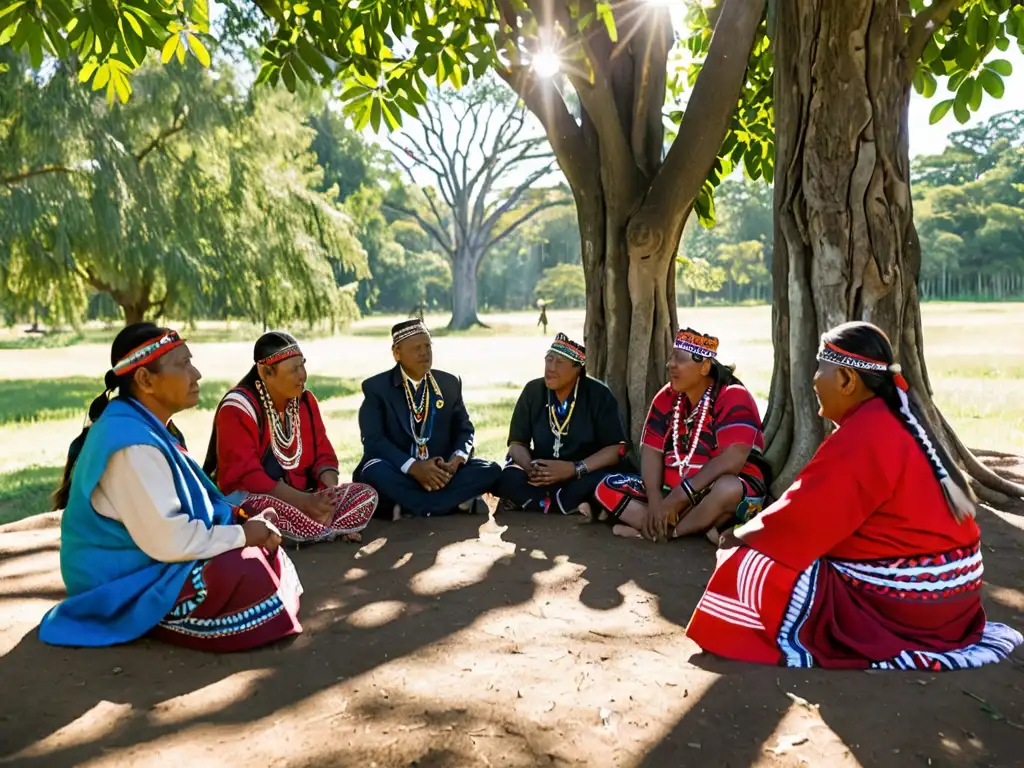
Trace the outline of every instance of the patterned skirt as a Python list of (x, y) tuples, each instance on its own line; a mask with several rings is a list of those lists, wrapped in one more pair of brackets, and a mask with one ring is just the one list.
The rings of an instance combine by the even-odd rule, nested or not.
[(302, 587), (290, 559), (280, 549), (270, 555), (257, 546), (227, 552), (196, 564), (181, 590), (176, 605), (150, 634), (161, 641), (202, 651), (227, 652), (250, 650), (301, 632), (298, 614)]
[(370, 486), (358, 483), (351, 483), (329, 488), (321, 492), (330, 498), (334, 506), (334, 514), (329, 524), (325, 525), (312, 519), (292, 505), (268, 495), (258, 494), (249, 496), (243, 501), (239, 510), (240, 517), (247, 519), (271, 508), (278, 516), (276, 524), (286, 542), (294, 544), (305, 544), (333, 540), (341, 536), (358, 532), (364, 529), (372, 517), (378, 502), (377, 492)]
[(756, 550), (743, 546), (719, 551), (716, 569), (687, 629), (688, 636), (702, 649), (726, 658), (794, 667), (819, 667), (837, 669), (916, 669), (934, 671), (970, 668), (1000, 661), (1024, 642), (1020, 633), (1004, 624), (987, 621), (981, 602), (982, 562), (979, 544), (942, 553), (868, 561), (845, 561), (821, 558), (800, 573)]
[[(629, 474), (616, 474), (609, 476), (602, 481), (595, 491), (595, 498), (599, 506), (609, 514), (616, 521), (632, 500), (647, 505), (648, 498), (643, 480), (639, 475)], [(762, 479), (740, 474), (739, 476), (744, 488), (744, 497), (738, 505), (731, 519), (720, 528), (724, 530), (745, 523), (762, 511), (767, 489)], [(672, 517), (668, 522), (673, 526), (678, 524), (680, 518)], [(667, 494), (671, 489), (666, 487), (662, 490)], [(710, 490), (711, 485), (705, 491)]]

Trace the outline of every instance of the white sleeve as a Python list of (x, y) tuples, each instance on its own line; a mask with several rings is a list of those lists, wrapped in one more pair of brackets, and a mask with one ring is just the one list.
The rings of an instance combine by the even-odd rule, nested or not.
[(209, 528), (200, 520), (192, 520), (182, 511), (169, 463), (159, 450), (153, 446), (137, 445), (123, 449), (112, 456), (92, 497), (93, 506), (100, 514), (122, 522), (139, 548), (157, 561), (176, 562), (210, 558), (222, 553), (245, 546), (245, 535), (241, 525), (215, 525)]

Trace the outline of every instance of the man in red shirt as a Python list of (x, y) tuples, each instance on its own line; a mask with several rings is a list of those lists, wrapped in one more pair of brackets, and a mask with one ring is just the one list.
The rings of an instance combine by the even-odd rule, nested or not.
[(654, 398), (644, 429), (641, 453), (641, 475), (614, 475), (606, 479), (596, 490), (596, 500), (604, 516), (609, 515), (619, 523), (613, 529), (617, 535), (658, 540), (705, 532), (717, 545), (719, 528), (726, 529), (749, 520), (761, 510), (766, 493), (767, 468), (759, 457), (764, 444), (758, 409), (752, 395), (727, 366), (717, 361), (718, 339), (687, 328), (678, 333), (668, 367), (670, 381)]

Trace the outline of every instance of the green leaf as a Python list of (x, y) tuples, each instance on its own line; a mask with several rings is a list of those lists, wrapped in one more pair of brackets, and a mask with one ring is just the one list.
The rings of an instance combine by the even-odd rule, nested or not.
[(981, 84), (985, 91), (995, 98), (1002, 98), (1005, 90), (1003, 80), (994, 72), (987, 68), (981, 71), (978, 76), (978, 82)]
[(197, 36), (188, 32), (187, 37), (188, 44), (197, 59), (204, 68), (209, 68), (211, 64), (210, 54), (205, 46)]
[(1003, 59), (996, 59), (985, 64), (985, 68), (991, 70), (997, 74), (1006, 77), (1011, 76), (1013, 72), (1013, 66), (1010, 61)]
[(6, 27), (0, 34), (0, 47), (10, 42), (16, 33), (21, 22), (19, 18), (12, 24)]
[(281, 67), (281, 75), (286, 87), (289, 92), (294, 93), (296, 88), (296, 82), (297, 80), (295, 71), (292, 66), (290, 60)]
[(123, 17), (129, 24), (135, 33), (140, 39), (143, 35), (143, 30), (138, 20), (130, 12), (124, 11)]
[(369, 121), (371, 112), (371, 98), (365, 98), (362, 102), (362, 107), (360, 112), (354, 123), (354, 129), (358, 132), (362, 131), (367, 125)]
[(972, 111), (977, 111), (980, 107), (984, 94), (984, 90), (979, 83), (972, 78), (970, 82), (972, 86), (971, 93), (971, 97), (969, 101), (969, 106)]
[(178, 41), (175, 53), (180, 65), (184, 65), (186, 56), (186, 46), (183, 40), (179, 36)]
[(936, 104), (932, 109), (929, 116), (929, 124), (933, 125), (941, 121), (953, 106), (954, 102), (954, 99), (946, 99)]
[(25, 0), (19, 0), (13, 3), (2, 9), (0, 9), (0, 19), (7, 15), (11, 13), (24, 5), (25, 5)]
[(391, 131), (398, 129), (402, 124), (400, 111), (392, 105), (392, 103), (388, 101), (382, 101), (385, 121)]
[(937, 88), (937, 83), (933, 75), (927, 71), (923, 71), (922, 74), (923, 84), (924, 82), (923, 95), (927, 98), (931, 98), (935, 95)]
[(111, 70), (109, 64), (105, 64), (100, 66), (93, 80), (92, 90), (98, 91), (108, 84), (111, 74)]
[(606, 31), (611, 42), (617, 42), (618, 37), (616, 25), (611, 5), (605, 2), (601, 2), (596, 5), (597, 14), (602, 20), (605, 26)]
[(97, 62), (94, 61), (90, 61), (85, 63), (80, 71), (78, 76), (79, 82), (84, 83), (90, 79), (99, 66)]
[(169, 63), (171, 59), (174, 55), (180, 41), (180, 37), (176, 34), (172, 34), (164, 43), (161, 54), (161, 62), (165, 65)]
[(375, 133), (379, 132), (381, 120), (381, 103), (379, 98), (373, 98), (372, 103), (370, 117), (370, 123), (372, 128)]

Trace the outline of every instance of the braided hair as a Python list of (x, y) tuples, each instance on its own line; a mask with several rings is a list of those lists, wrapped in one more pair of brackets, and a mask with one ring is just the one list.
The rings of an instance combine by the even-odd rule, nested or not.
[(822, 336), (822, 345), (865, 361), (884, 364), (885, 370), (869, 370), (853, 364), (866, 387), (883, 401), (915, 440), (927, 459), (935, 477), (942, 487), (952, 514), (959, 520), (974, 514), (974, 497), (963, 474), (937, 437), (934, 427), (930, 424), (918, 397), (907, 385), (888, 338), (880, 328), (867, 322), (849, 322), (836, 327)]
[[(106, 373), (104, 379), (105, 391), (94, 399), (89, 408), (87, 421), (82, 431), (69, 446), (67, 459), (60, 484), (52, 496), (53, 511), (65, 509), (69, 500), (72, 472), (86, 439), (90, 426), (100, 418), (112, 398), (111, 395), (116, 392), (118, 398), (135, 400), (132, 389), (135, 370), (118, 377), (112, 368), (123, 358), (139, 347), (168, 333), (169, 329), (159, 327), (151, 322), (141, 322), (129, 325), (119, 332), (112, 343), (110, 356), (111, 368)], [(158, 359), (143, 366), (151, 371), (157, 371), (162, 362)], [(173, 425), (169, 425), (170, 429), (175, 432)]]

